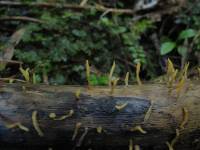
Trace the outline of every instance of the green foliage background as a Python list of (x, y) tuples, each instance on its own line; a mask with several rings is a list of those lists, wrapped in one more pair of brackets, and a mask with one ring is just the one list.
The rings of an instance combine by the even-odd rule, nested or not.
[[(0, 48), (1, 50), (11, 34), (16, 30), (20, 28), (26, 28), (26, 32), (21, 41), (15, 50), (14, 60), (18, 60), (24, 62), (24, 68), (30, 67), (32, 73), (34, 72), (36, 76), (37, 82), (44, 82), (44, 76), (48, 77), (48, 81), (52, 84), (85, 84), (86, 80), (85, 73), (85, 60), (88, 59), (90, 61), (93, 74), (92, 77), (93, 84), (103, 85), (107, 83), (107, 75), (114, 60), (115, 60), (117, 65), (114, 73), (123, 78), (128, 70), (131, 75), (131, 80), (134, 81), (135, 63), (142, 62), (142, 78), (148, 80), (156, 77), (162, 74), (163, 70), (165, 57), (170, 56), (180, 68), (181, 58), (187, 54), (187, 60), (192, 62), (193, 66), (198, 65), (199, 61), (197, 56), (200, 52), (200, 39), (198, 36), (200, 24), (199, 9), (200, 3), (196, 4), (191, 3), (189, 4), (192, 9), (188, 12), (183, 10), (179, 14), (163, 17), (160, 23), (154, 23), (148, 19), (144, 19), (137, 21), (133, 21), (133, 16), (129, 16), (117, 14), (108, 14), (104, 16), (95, 10), (83, 11), (80, 12), (57, 8), (45, 9), (32, 8), (28, 7), (19, 8), (9, 7), (0, 7), (0, 17), (9, 16), (28, 16), (42, 20), (45, 23), (38, 23), (18, 21), (5, 21), (1, 23), (0, 28)], [(18, 69), (12, 66), (8, 66), (4, 71), (0, 73), (0, 77), (8, 77), (14, 75), (18, 78), (22, 78)], [(156, 49), (150, 37), (156, 33), (161, 41), (160, 46), (162, 51), (160, 54)], [(124, 2), (120, 1), (115, 3), (109, 2), (105, 3), (111, 7), (126, 8), (130, 6), (130, 2)], [(196, 34), (182, 40), (178, 40), (179, 35), (187, 29), (191, 29)], [(189, 43), (186, 47), (192, 43), (192, 48), (191, 52), (183, 55), (182, 51), (179, 47), (184, 45), (185, 41)], [(78, 5), (79, 1), (74, 1), (56, 0), (53, 2), (68, 3), (74, 3)], [(173, 42), (177, 47), (170, 45), (166, 46), (166, 42)], [(167, 20), (172, 23), (166, 25), (163, 23)], [(33, 2), (30, 0), (25, 0), (22, 2)], [(94, 5), (97, 1), (89, 1)], [(160, 27), (163, 27), (163, 31), (160, 33)], [(37, 0), (41, 2), (43, 0)]]

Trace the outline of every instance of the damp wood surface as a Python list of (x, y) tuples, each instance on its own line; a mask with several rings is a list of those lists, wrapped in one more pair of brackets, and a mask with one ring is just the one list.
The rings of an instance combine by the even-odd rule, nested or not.
[[(174, 89), (171, 94), (165, 84), (157, 84), (149, 83), (141, 85), (117, 86), (111, 95), (109, 87), (91, 87), (88, 90), (87, 86), (52, 86), (42, 85), (20, 84), (11, 84), (1, 83), (0, 88), (0, 147), (17, 148), (21, 149), (30, 147), (34, 148), (43, 147), (47, 148), (51, 147), (53, 148), (62, 145), (72, 149), (82, 149), (86, 148), (99, 149), (105, 148), (112, 149), (128, 149), (130, 139), (132, 139), (134, 145), (140, 145), (141, 149), (148, 149), (163, 150), (168, 149), (166, 142), (171, 142), (176, 135), (176, 130), (181, 127), (180, 134), (174, 146), (174, 150), (200, 149), (200, 81), (188, 81), (178, 98)], [(32, 117), (33, 111), (37, 112), (37, 122), (43, 136), (40, 136), (36, 130), (33, 123)], [(23, 124), (22, 129), (18, 126), (11, 127), (13, 123)], [(139, 127), (143, 130), (137, 130), (133, 127)], [(79, 98), (77, 99), (77, 91), (79, 91)], [(61, 118), (64, 116), (61, 120), (55, 118)], [(80, 128), (76, 128), (78, 124)]]

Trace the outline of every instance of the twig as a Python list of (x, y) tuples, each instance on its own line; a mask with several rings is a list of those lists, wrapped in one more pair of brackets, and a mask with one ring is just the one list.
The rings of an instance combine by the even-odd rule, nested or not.
[(11, 21), (9, 20), (13, 21), (11, 20), (18, 21), (25, 21), (37, 23), (42, 23), (40, 24), (45, 23), (44, 21), (37, 19), (25, 16), (4, 16), (6, 17), (2, 17), (1, 16), (0, 21)]
[(22, 64), (24, 63), (20, 61), (8, 60), (0, 59), (0, 63), (5, 63), (18, 64)]
[(113, 13), (119, 13), (132, 15), (133, 14), (133, 10), (131, 9), (123, 9), (113, 8), (101, 7), (89, 5), (85, 5), (83, 6), (75, 4), (66, 4), (54, 3), (38, 2), (23, 3), (21, 2), (5, 1), (0, 1), (0, 5), (5, 6), (21, 7), (24, 6), (38, 7), (55, 8), (60, 8), (71, 9), (80, 10), (84, 9), (82, 10), (87, 10), (96, 9), (98, 11), (104, 12), (108, 10)]

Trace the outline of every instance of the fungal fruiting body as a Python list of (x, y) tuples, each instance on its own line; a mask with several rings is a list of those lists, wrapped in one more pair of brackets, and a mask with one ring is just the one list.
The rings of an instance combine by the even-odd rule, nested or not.
[(75, 145), (78, 147), (80, 147), (83, 141), (87, 134), (89, 129), (86, 127), (83, 134), (81, 136), (77, 144)]
[[(175, 82), (178, 71), (178, 70), (175, 69), (173, 64), (171, 60), (168, 58), (167, 65), (167, 84), (169, 88), (172, 88), (174, 82)], [(171, 93), (171, 90), (170, 91)]]
[(188, 74), (188, 70), (190, 63), (189, 65), (189, 61), (188, 63), (184, 65), (182, 76), (186, 79), (187, 79)]
[(139, 145), (135, 145), (134, 148), (134, 150), (140, 150), (140, 146)]
[(26, 81), (29, 82), (30, 81), (29, 68), (25, 69), (24, 70), (21, 66), (19, 69)]
[(166, 144), (169, 150), (174, 150), (170, 143), (168, 142), (166, 142)]
[(131, 138), (129, 141), (129, 150), (133, 150), (133, 140)]
[(140, 80), (140, 75), (141, 63), (139, 61), (136, 66), (136, 77), (138, 85), (142, 85), (141, 78)]
[(180, 129), (184, 129), (185, 126), (188, 121), (189, 117), (189, 114), (187, 108), (183, 107), (182, 109), (183, 115), (183, 119), (180, 125)]
[(32, 121), (33, 125), (39, 136), (43, 137), (44, 135), (44, 134), (41, 129), (38, 122), (37, 117), (37, 111), (33, 111), (32, 114)]
[(29, 129), (23, 125), (19, 122), (11, 124), (6, 123), (6, 127), (9, 128), (14, 128), (18, 127), (20, 129), (24, 131), (29, 132)]
[(97, 132), (97, 133), (101, 134), (103, 129), (101, 126), (99, 126), (96, 128)]
[(143, 129), (142, 128), (139, 124), (138, 126), (136, 126), (130, 129), (130, 131), (135, 132), (133, 131), (138, 131), (143, 134), (144, 134), (148, 133)]
[(72, 138), (72, 140), (75, 140), (76, 137), (80, 128), (81, 128), (82, 123), (78, 122), (79, 123), (76, 123), (74, 131)]
[(181, 96), (180, 95), (180, 93), (184, 86), (185, 82), (185, 78), (183, 76), (182, 79), (177, 83), (176, 88), (177, 97)]
[(80, 95), (81, 91), (82, 90), (78, 89), (75, 94), (76, 100), (79, 100), (80, 99)]
[(52, 118), (54, 120), (63, 120), (70, 117), (74, 114), (74, 110), (72, 109), (71, 109), (68, 114), (58, 117), (60, 118), (55, 118), (58, 116), (54, 113), (50, 113), (49, 115), (49, 118)]
[(90, 61), (86, 60), (86, 76), (88, 84), (88, 88), (90, 88), (91, 84), (90, 83), (90, 69), (89, 62)]
[(115, 61), (114, 61), (109, 74), (109, 86), (112, 86), (113, 79), (113, 75), (115, 68), (116, 64), (115, 66)]
[(176, 135), (169, 144), (169, 142), (166, 142), (167, 145), (169, 150), (174, 150), (174, 148), (173, 148), (178, 139), (180, 135), (179, 129), (176, 129)]
[(144, 118), (144, 122), (146, 122), (150, 117), (152, 110), (153, 105), (153, 101), (151, 99), (150, 103), (151, 102), (150, 106), (147, 112), (146, 113)]
[(119, 78), (114, 78), (113, 80), (112, 78), (111, 85), (111, 92), (110, 90), (111, 96), (114, 92), (114, 90), (119, 80)]
[(115, 105), (115, 108), (119, 111), (123, 109), (127, 106), (128, 103), (126, 103), (119, 105)]
[(127, 87), (129, 83), (129, 72), (127, 72), (125, 78), (125, 86)]

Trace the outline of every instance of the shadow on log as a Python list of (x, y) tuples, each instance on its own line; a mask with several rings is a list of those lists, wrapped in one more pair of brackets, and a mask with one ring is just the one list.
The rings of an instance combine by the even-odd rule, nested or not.
[[(0, 87), (0, 144), (1, 148), (28, 149), (46, 149), (51, 148), (55, 149), (61, 145), (69, 149), (128, 149), (130, 139), (132, 139), (134, 145), (140, 145), (141, 149), (163, 150), (168, 149), (166, 142), (172, 141), (176, 134), (176, 128), (181, 133), (176, 139), (173, 148), (179, 150), (200, 150), (200, 86), (199, 81), (191, 82), (190, 80), (187, 87), (183, 89), (178, 99), (175, 90), (169, 95), (168, 88), (163, 84), (147, 84), (140, 86), (117, 87), (111, 96), (109, 87), (93, 87), (89, 91), (86, 87), (72, 86), (55, 86), (20, 84), (2, 84)], [(37, 127), (34, 124), (32, 116), (37, 110), (37, 115), (35, 119)], [(37, 126), (40, 129), (44, 136), (38, 134)], [(80, 89), (80, 96), (76, 94)], [(137, 128), (135, 127), (141, 127), (142, 131)], [(187, 109), (187, 112), (182, 111)]]

